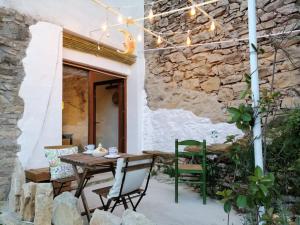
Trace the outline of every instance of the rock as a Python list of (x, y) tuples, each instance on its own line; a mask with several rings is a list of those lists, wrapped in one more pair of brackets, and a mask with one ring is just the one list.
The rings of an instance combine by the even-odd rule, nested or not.
[(231, 86), (234, 92), (235, 97), (236, 96), (239, 96), (241, 92), (245, 91), (247, 88), (247, 83), (245, 82), (242, 82), (234, 84)]
[[(284, 4), (284, 1), (280, 0), (275, 0), (275, 1), (265, 6), (264, 9), (266, 12), (270, 12), (274, 11), (280, 7)], [(258, 2), (260, 2), (259, 0)]]
[(222, 84), (228, 84), (235, 83), (242, 80), (243, 76), (241, 75), (231, 75), (233, 76), (228, 76), (223, 79), (222, 80)]
[(208, 76), (207, 75), (209, 72), (211, 68), (212, 67), (208, 64), (200, 67), (198, 67), (193, 70), (193, 76), (202, 77)]
[(166, 62), (164, 67), (164, 71), (168, 72), (172, 70), (173, 66), (173, 64), (169, 62)]
[(195, 78), (194, 79), (184, 80), (182, 83), (182, 87), (186, 89), (195, 89), (195, 88), (200, 86), (199, 79)]
[(36, 187), (36, 183), (30, 182), (31, 183), (27, 183), (23, 184), (22, 189), (22, 194), (20, 208), (20, 215), (22, 220), (26, 221), (33, 222), (35, 214), (35, 203)]
[(11, 182), (11, 186), (9, 194), (9, 207), (10, 211), (14, 212), (18, 212), (20, 211), (21, 197), (22, 191), (22, 187), (25, 182), (25, 173), (23, 168), (18, 158), (15, 161), (15, 166), (14, 171), (12, 175)]
[(186, 38), (186, 34), (177, 34), (175, 35), (174, 35), (173, 39), (172, 37), (173, 42), (177, 44), (185, 42)]
[(282, 108), (290, 108), (288, 109), (293, 108), (300, 107), (300, 98), (298, 97), (286, 97), (282, 100), (281, 107)]
[(109, 212), (101, 210), (96, 209), (94, 212), (89, 225), (121, 225), (121, 218), (118, 217)]
[(36, 185), (35, 206), (35, 212), (34, 225), (51, 225), (51, 221), (53, 204), (53, 191), (52, 184), (50, 183), (39, 183), (37, 184)]
[(56, 197), (55, 197), (53, 202), (52, 221), (53, 225), (83, 225), (83, 221), (81, 217), (81, 213), (79, 209), (78, 202), (78, 200), (72, 193), (68, 192), (63, 192), (63, 193)]
[(203, 24), (209, 21), (209, 18), (205, 16), (199, 15), (201, 16), (198, 16), (196, 20), (198, 22), (196, 23)]
[(279, 8), (276, 11), (280, 13), (282, 13), (280, 14), (287, 16), (285, 15), (290, 15), (290, 14), (299, 12), (299, 10), (297, 6), (293, 3), (294, 4), (289, 4)]
[(220, 16), (224, 14), (225, 12), (225, 8), (224, 7), (220, 7), (216, 9), (211, 12), (210, 15), (215, 18)]
[(261, 9), (265, 7), (264, 6), (270, 2), (270, 0), (261, 0), (257, 1), (257, 8)]
[(172, 77), (170, 76), (166, 76), (163, 78), (163, 82), (168, 83), (172, 81)]
[(170, 61), (174, 63), (174, 62), (178, 63), (179, 62), (185, 62), (187, 60), (185, 56), (184, 56), (182, 52), (176, 52), (169, 55), (169, 57)]
[(32, 222), (24, 221), (23, 221), (20, 219), (18, 214), (14, 212), (5, 212), (0, 214), (0, 223), (4, 225), (33, 225), (33, 223)]
[(258, 30), (263, 30), (272, 28), (276, 26), (276, 23), (272, 20), (258, 24), (257, 29)]
[(227, 102), (233, 100), (234, 98), (233, 90), (230, 88), (221, 88), (219, 91), (218, 96), (218, 100), (220, 101)]
[(233, 3), (231, 4), (230, 5), (230, 10), (236, 10), (240, 8), (240, 5), (237, 3)]
[(210, 39), (211, 37), (209, 32), (201, 32), (197, 34), (192, 36), (193, 43), (196, 43)]
[[(289, 71), (275, 74), (274, 81), (274, 87), (277, 88), (285, 88), (299, 85), (300, 83), (300, 76), (297, 70), (293, 71)], [(272, 77), (268, 77), (269, 81), (270, 83), (271, 81)]]
[(223, 56), (219, 54), (210, 54), (208, 55), (207, 56), (207, 60), (209, 63), (213, 63), (222, 61), (223, 60)]
[(175, 71), (173, 76), (174, 80), (174, 81), (178, 82), (183, 80), (184, 78), (184, 72), (176, 71)]
[(206, 92), (210, 92), (216, 90), (218, 90), (220, 86), (220, 79), (218, 77), (214, 77), (207, 80), (207, 81), (201, 84), (201, 88)]
[(273, 19), (276, 17), (276, 13), (274, 12), (269, 12), (271, 13), (266, 13), (261, 16), (260, 18), (261, 22), (265, 22)]
[(162, 73), (164, 69), (163, 67), (154, 67), (151, 72), (156, 75), (158, 75)]
[(122, 220), (122, 225), (156, 225), (155, 223), (151, 221), (142, 214), (135, 212), (132, 210), (128, 209), (123, 213)]

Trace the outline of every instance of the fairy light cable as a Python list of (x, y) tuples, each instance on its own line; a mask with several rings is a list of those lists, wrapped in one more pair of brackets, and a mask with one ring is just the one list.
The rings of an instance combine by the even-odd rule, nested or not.
[[(237, 39), (232, 39), (228, 40), (220, 41), (205, 43), (191, 44), (190, 46), (184, 45), (177, 46), (171, 47), (173, 46), (160, 48), (145, 49), (144, 52), (150, 52), (162, 50), (168, 50), (176, 48), (179, 49), (192, 47), (205, 46), (217, 45), (221, 44), (237, 42), (241, 42), (248, 41), (249, 38), (241, 38)], [(270, 34), (262, 35), (257, 36), (258, 39), (274, 37), (286, 34), (289, 34), (300, 33), (300, 28), (299, 30), (295, 30), (287, 32), (282, 32)]]

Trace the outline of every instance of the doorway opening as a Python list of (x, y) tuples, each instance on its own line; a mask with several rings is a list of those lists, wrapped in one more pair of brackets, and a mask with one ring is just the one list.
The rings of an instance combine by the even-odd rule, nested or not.
[(62, 127), (63, 135), (63, 144), (70, 144), (77, 145), (82, 150), (86, 144), (93, 144), (96, 146), (100, 143), (106, 148), (113, 147), (117, 147), (120, 152), (126, 152), (126, 77), (115, 73), (70, 62), (64, 62), (63, 71), (63, 123)]

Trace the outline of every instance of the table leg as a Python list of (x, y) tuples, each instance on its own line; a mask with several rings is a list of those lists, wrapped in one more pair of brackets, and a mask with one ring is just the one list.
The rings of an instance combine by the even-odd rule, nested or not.
[(77, 167), (74, 165), (72, 165), (74, 172), (78, 185), (75, 195), (77, 198), (81, 196), (82, 201), (86, 214), (88, 220), (89, 222), (91, 217), (87, 202), (84, 192), (84, 190), (83, 190), (86, 177), (88, 171), (85, 167), (83, 173), (81, 176), (79, 175)]

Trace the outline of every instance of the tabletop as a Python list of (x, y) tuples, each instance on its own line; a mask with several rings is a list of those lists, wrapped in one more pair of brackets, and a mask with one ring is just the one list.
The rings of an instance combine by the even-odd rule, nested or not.
[[(90, 154), (77, 153), (77, 154), (66, 155), (60, 156), (60, 160), (63, 162), (78, 166), (85, 167), (94, 167), (101, 166), (107, 164), (115, 163), (117, 160), (117, 158), (110, 158), (100, 157), (96, 157)], [(120, 154), (122, 158), (130, 157), (132, 155), (128, 154)]]

